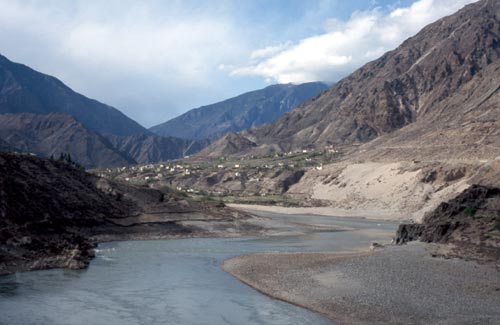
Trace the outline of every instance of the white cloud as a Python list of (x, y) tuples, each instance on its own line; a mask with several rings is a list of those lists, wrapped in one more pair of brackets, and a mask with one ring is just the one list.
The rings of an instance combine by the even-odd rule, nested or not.
[(65, 2), (54, 0), (32, 1), (10, 0), (0, 0), (0, 53), (15, 61), (21, 62), (43, 72), (57, 76), (74, 89), (86, 95), (116, 106), (146, 125), (157, 123), (178, 113), (177, 109), (187, 109), (199, 104), (202, 90), (205, 97), (204, 101), (219, 97), (224, 90), (217, 81), (217, 75), (227, 77), (226, 73), (220, 71), (221, 63), (227, 70), (234, 63), (241, 63), (241, 58), (251, 49), (238, 33), (233, 17), (222, 12), (224, 2), (217, 5), (197, 4), (195, 8), (181, 1), (97, 1), (82, 0)]
[(284, 50), (289, 48), (293, 45), (291, 41), (287, 41), (286, 43), (280, 44), (276, 46), (269, 46), (262, 49), (258, 49), (254, 51), (250, 54), (251, 59), (257, 59), (266, 58), (280, 52), (284, 51)]
[[(470, 0), (420, 0), (411, 7), (394, 9), (386, 15), (380, 10), (357, 12), (347, 21), (327, 19), (340, 2), (335, 0), (300, 1), (290, 2), (302, 10), (285, 11), (271, 2), (219, 0), (215, 1), (161, 0), (138, 1), (134, 0), (0, 0), (0, 53), (11, 59), (57, 77), (77, 91), (116, 107), (145, 125), (156, 124), (194, 107), (221, 100), (245, 91), (263, 86), (264, 82), (299, 82), (313, 80), (335, 81), (366, 61), (377, 57), (429, 22), (453, 11)], [(324, 34), (303, 38), (322, 30)], [(245, 76), (241, 78), (231, 78), (229, 74)], [(358, 8), (365, 8), (366, 4), (358, 4)]]
[(324, 25), (325, 33), (319, 35), (306, 38), (294, 44), (271, 46), (253, 51), (250, 56), (251, 60), (249, 64), (232, 70), (231, 75), (248, 76), (263, 76), (267, 81), (285, 83), (297, 83), (320, 80), (327, 81), (334, 81), (339, 79), (363, 64), (378, 57), (385, 52), (394, 48), (405, 39), (413, 35), (426, 25), (442, 17), (453, 13), (465, 5), (478, 0), (418, 0), (409, 7), (397, 8), (386, 14), (379, 8), (368, 11), (354, 13), (348, 21), (344, 22), (334, 19), (327, 20)]

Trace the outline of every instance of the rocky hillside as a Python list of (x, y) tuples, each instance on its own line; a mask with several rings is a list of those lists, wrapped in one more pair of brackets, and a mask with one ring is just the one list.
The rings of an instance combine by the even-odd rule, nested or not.
[(500, 261), (500, 188), (473, 185), (455, 198), (440, 205), (426, 216), (421, 224), (400, 224), (396, 237), (396, 243), (400, 244), (415, 240), (431, 243), (448, 243), (453, 245), (452, 254), (470, 257), (482, 260), (486, 259), (496, 261)]
[(159, 238), (170, 236), (191, 235), (210, 236), (215, 232), (203, 227), (203, 223), (212, 222), (220, 232), (225, 232), (227, 228), (232, 228), (231, 234), (236, 234), (241, 231), (255, 231), (257, 227), (246, 224), (247, 215), (230, 209), (216, 203), (194, 202), (176, 193), (109, 181), (87, 173), (62, 162), (41, 159), (28, 155), (0, 153), (0, 274), (25, 270), (53, 267), (66, 267), (77, 268), (84, 267), (93, 255), (92, 249), (97, 241), (144, 238)]
[(0, 114), (0, 151), (13, 151), (29, 153), (33, 153), (41, 157), (57, 157), (62, 153), (69, 153), (75, 161), (87, 168), (117, 167), (138, 164), (145, 164), (179, 158), (198, 151), (207, 145), (209, 141), (199, 141), (187, 140), (170, 137), (162, 137), (147, 132), (129, 136), (104, 136), (90, 130), (71, 116), (64, 113), (52, 113), (43, 115), (28, 113), (21, 113), (17, 114)]
[(5, 57), (0, 55), (0, 114), (11, 113), (28, 113), (45, 114), (57, 112), (71, 115), (89, 129), (102, 134), (129, 135), (146, 131), (143, 127), (116, 109), (75, 92), (59, 80), (51, 76), (40, 73), (24, 65), (12, 62)]
[(164, 136), (171, 136), (189, 139), (215, 139), (230, 131), (235, 132), (264, 124), (275, 120), (299, 105), (329, 88), (326, 84), (319, 82), (312, 82), (298, 85), (286, 84), (273, 85), (262, 89), (246, 93), (227, 100), (188, 111), (180, 116), (151, 128), (152, 132)]
[(124, 166), (136, 163), (134, 159), (116, 149), (106, 138), (88, 129), (69, 115), (61, 113), (54, 113), (43, 115), (28, 113), (18, 114), (0, 114), (0, 137), (6, 145), (5, 151), (15, 149), (16, 151), (32, 153), (43, 157), (58, 156), (62, 153), (69, 153), (75, 161), (89, 168), (117, 166)]
[[(330, 89), (313, 100), (299, 107), (276, 121), (241, 133), (249, 140), (256, 143), (260, 148), (286, 150), (314, 146), (362, 144), (379, 137), (375, 150), (381, 158), (393, 148), (393, 156), (416, 153), (415, 147), (425, 147), (426, 155), (439, 154), (461, 155), (461, 150), (466, 148), (490, 155), (498, 153), (499, 79), (498, 68), (500, 64), (500, 2), (483, 0), (467, 6), (455, 14), (444, 18), (426, 27), (415, 36), (407, 40), (396, 49), (385, 54), (380, 58), (367, 64), (337, 83)], [(385, 152), (377, 151), (382, 146), (388, 147)], [(450, 140), (461, 148), (448, 145)], [(407, 149), (399, 153), (398, 148)]]
[(190, 140), (171, 137), (164, 137), (149, 133), (141, 133), (136, 135), (126, 136), (107, 136), (107, 138), (118, 151), (126, 153), (139, 164), (145, 164), (181, 158), (199, 151), (204, 148), (209, 144), (209, 140)]
[(258, 146), (253, 142), (249, 140), (245, 137), (237, 133), (229, 132), (223, 136), (219, 139), (214, 142), (216, 144), (206, 148), (197, 154), (197, 156), (205, 158), (214, 158), (237, 154), (243, 151), (248, 151)]

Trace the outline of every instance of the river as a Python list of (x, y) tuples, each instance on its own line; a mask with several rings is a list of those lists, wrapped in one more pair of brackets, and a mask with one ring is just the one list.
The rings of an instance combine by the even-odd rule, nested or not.
[(340, 232), (320, 231), (297, 235), (256, 238), (200, 238), (171, 240), (114, 242), (100, 244), (95, 258), (86, 270), (67, 270), (57, 269), (21, 273), (0, 277), (0, 324), (107, 324), (270, 324), (332, 324), (328, 319), (299, 307), (270, 298), (241, 283), (220, 269), (225, 259), (239, 255), (257, 252), (282, 251), (300, 252), (307, 251), (354, 251), (367, 248), (372, 241), (387, 241), (396, 229), (397, 223), (360, 219), (296, 215), (271, 215), (277, 219), (301, 223), (309, 223), (353, 228), (358, 230)]

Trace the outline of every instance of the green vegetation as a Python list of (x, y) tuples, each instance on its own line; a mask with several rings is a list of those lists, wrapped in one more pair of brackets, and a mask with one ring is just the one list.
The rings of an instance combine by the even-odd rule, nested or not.
[(270, 195), (268, 196), (249, 196), (245, 197), (233, 196), (227, 196), (221, 199), (226, 203), (247, 204), (266, 205), (278, 205), (288, 207), (298, 207), (302, 206), (302, 202), (300, 200), (287, 197), (279, 195)]
[(194, 201), (203, 202), (217, 202), (221, 200), (212, 196), (204, 194), (198, 194), (190, 196)]
[(77, 162), (73, 160), (70, 153), (60, 153), (59, 157), (57, 159), (53, 156), (55, 155), (51, 155), (49, 159), (53, 161), (62, 162), (67, 164), (78, 169), (83, 170), (84, 170), (84, 167)]
[(464, 213), (468, 216), (470, 217), (474, 217), (477, 211), (476, 209), (471, 207), (468, 207), (464, 209)]
[[(184, 197), (186, 198), (190, 196), (186, 193), (182, 191), (177, 190), (177, 189), (166, 186), (163, 186), (156, 189), (160, 190), (162, 193), (169, 194), (174, 194), (178, 196)], [(163, 201), (165, 198), (165, 196), (163, 196)], [(163, 202), (162, 200), (161, 202)]]
[[(289, 177), (295, 177), (293, 173), (313, 169), (320, 169), (325, 165), (339, 160), (342, 154), (331, 146), (323, 149), (306, 149), (258, 156), (252, 155), (241, 157), (221, 157), (214, 159), (198, 160), (192, 159), (168, 161), (156, 164), (148, 164), (140, 166), (128, 166), (96, 170), (92, 171), (101, 177), (136, 185), (164, 189), (164, 193), (175, 193), (179, 196), (191, 197), (195, 200), (206, 202), (218, 202), (252, 204), (275, 205), (294, 207), (304, 205), (301, 201), (282, 196), (281, 193), (288, 188)], [(277, 185), (273, 188), (265, 188), (266, 197), (254, 193), (259, 193), (259, 182), (266, 184), (267, 180), (276, 181)], [(224, 186), (226, 182), (241, 183), (243, 190), (232, 191), (230, 186)], [(246, 191), (250, 186), (258, 188)], [(200, 180), (208, 182), (196, 182)], [(284, 178), (275, 180), (278, 177)]]

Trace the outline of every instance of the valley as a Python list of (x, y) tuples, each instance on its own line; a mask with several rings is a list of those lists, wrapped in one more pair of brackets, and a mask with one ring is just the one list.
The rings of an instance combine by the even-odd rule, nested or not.
[[(246, 65), (241, 55), (246, 34), (233, 41), (206, 48), (212, 37), (194, 42), (204, 48), (180, 54), (182, 29), (168, 28), (138, 53), (134, 43), (102, 69), (109, 96), (148, 123), (142, 125), (115, 108), (74, 91), (60, 80), (0, 55), (0, 323), (19, 324), (151, 324), (155, 323), (190, 324), (329, 324), (497, 324), (500, 317), (500, 39), (500, 2), (489, 0), (439, 1), (412, 0), (412, 5), (373, 3), (362, 11), (352, 9), (347, 22), (329, 17), (317, 35), (251, 51)], [(180, 55), (189, 67), (181, 74), (181, 65), (145, 67)], [(176, 43), (151, 57), (145, 55), (162, 44), (172, 32)], [(213, 54), (229, 45), (242, 48), (230, 51), (232, 58)], [(111, 78), (114, 68), (133, 57), (132, 63)], [(204, 56), (217, 55), (217, 60), (203, 66)], [(307, 35), (316, 31), (309, 17)], [(357, 6), (361, 4), (336, 2), (338, 6)], [(153, 14), (149, 10), (138, 10), (139, 16)], [(291, 38), (292, 30), (276, 28)], [(81, 69), (94, 60), (84, 57)], [(90, 87), (100, 76), (84, 81)]]

